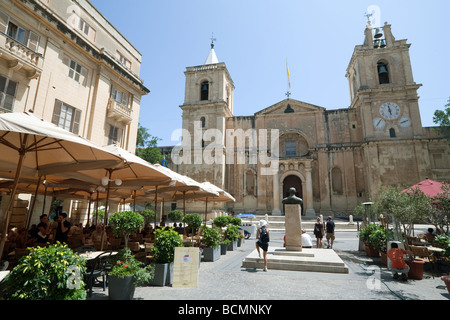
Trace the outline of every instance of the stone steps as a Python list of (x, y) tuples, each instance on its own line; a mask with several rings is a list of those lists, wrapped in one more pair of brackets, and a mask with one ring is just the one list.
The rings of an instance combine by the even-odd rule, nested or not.
[[(336, 273), (349, 273), (348, 267), (332, 249), (310, 249), (304, 248), (301, 252), (287, 251), (283, 248), (269, 248), (268, 257), (268, 269), (276, 270), (299, 271), (317, 272)], [(263, 269), (264, 265), (264, 259), (259, 257), (256, 250), (255, 250), (243, 260), (242, 265), (245, 268)]]

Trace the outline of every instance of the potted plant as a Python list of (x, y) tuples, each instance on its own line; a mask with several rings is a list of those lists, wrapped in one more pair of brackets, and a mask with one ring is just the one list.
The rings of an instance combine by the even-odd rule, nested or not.
[(229, 224), (229, 217), (227, 216), (218, 216), (213, 220), (213, 224), (217, 227), (221, 229), (225, 227)]
[(204, 261), (215, 261), (219, 259), (221, 254), (220, 251), (220, 244), (221, 234), (218, 229), (214, 228), (205, 227), (202, 234), (203, 236), (202, 240)]
[(86, 270), (85, 263), (85, 259), (72, 251), (69, 247), (59, 243), (45, 247), (41, 247), (29, 248), (30, 252), (27, 256), (23, 256), (15, 267), (7, 276), (4, 281), (3, 290), (3, 299), (10, 300), (84, 300), (86, 297), (85, 284), (82, 277)]
[(183, 212), (179, 210), (171, 210), (168, 215), (169, 220), (171, 220), (173, 222), (177, 222), (182, 221), (183, 216)]
[(231, 241), (227, 239), (223, 238), (222, 239), (220, 243), (221, 256), (222, 255), (226, 255), (229, 244), (230, 246)]
[(376, 239), (373, 235), (381, 228), (383, 228), (379, 225), (375, 224), (369, 224), (363, 227), (359, 233), (360, 240), (364, 242), (366, 253), (369, 257), (378, 257), (379, 253), (377, 249), (375, 249), (375, 245)]
[(228, 225), (224, 232), (225, 239), (227, 239), (231, 242), (230, 243), (227, 249), (228, 251), (232, 251), (236, 250), (237, 246), (237, 242), (239, 235), (239, 230), (237, 226), (235, 225), (229, 224), (231, 225)]
[(202, 220), (201, 216), (195, 213), (191, 214), (186, 214), (182, 219), (183, 223), (187, 224), (188, 229), (192, 230), (191, 231), (191, 243), (195, 233), (199, 228), (202, 224)]
[(124, 236), (125, 247), (128, 247), (128, 242), (130, 235), (140, 231), (138, 230), (144, 226), (144, 217), (140, 214), (136, 212), (132, 211), (123, 211), (121, 212), (117, 212), (110, 216), (109, 221), (110, 225), (112, 228), (114, 235), (119, 236)]
[(170, 228), (159, 229), (155, 230), (155, 243), (153, 247), (154, 258), (155, 264), (155, 274), (153, 279), (149, 284), (159, 286), (169, 285), (172, 283), (174, 254), (176, 247), (182, 247), (183, 245), (182, 237), (172, 227)]
[(150, 209), (146, 209), (141, 212), (140, 213), (144, 219), (144, 226), (147, 226), (154, 220), (155, 214), (154, 210)]
[(128, 247), (126, 247), (118, 252), (112, 261), (112, 268), (108, 275), (108, 290), (109, 298), (113, 300), (129, 300), (133, 299), (135, 288), (136, 286), (147, 283), (154, 278), (154, 267), (149, 265), (144, 267), (142, 262), (138, 261), (133, 255), (131, 251)]

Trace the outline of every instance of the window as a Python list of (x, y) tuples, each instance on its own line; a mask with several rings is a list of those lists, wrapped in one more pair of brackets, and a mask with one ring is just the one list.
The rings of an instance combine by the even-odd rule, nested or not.
[(128, 106), (128, 93), (125, 92), (121, 90), (114, 86), (112, 86), (111, 94), (111, 98), (112, 98), (118, 103), (124, 106)]
[(10, 80), (9, 79), (2, 76), (0, 76), (0, 112), (12, 112), (15, 100), (16, 90), (17, 92), (18, 83)]
[(209, 98), (209, 84), (206, 80), (205, 82), (202, 82), (201, 87), (201, 99), (202, 101), (210, 99)]
[(396, 133), (394, 128), (390, 128), (389, 131), (390, 136), (391, 138), (395, 138), (396, 137)]
[(201, 128), (205, 128), (206, 122), (205, 117), (201, 117), (200, 122), (201, 120)]
[(11, 22), (9, 22), (8, 27), (7, 35), (12, 38), (21, 43), (25, 45), (26, 35), (26, 30), (18, 26)]
[(118, 137), (119, 129), (120, 128), (111, 125), (110, 128), (108, 138), (108, 145), (117, 143), (119, 139)]
[(377, 67), (379, 79), (379, 84), (384, 84), (389, 83), (389, 75), (388, 71), (387, 64), (382, 62), (378, 62)]
[(83, 67), (75, 61), (74, 60), (70, 60), (69, 65), (69, 72), (68, 76), (78, 82), (80, 82), (80, 79)]
[(60, 127), (73, 133), (78, 134), (79, 130), (81, 114), (81, 110), (77, 109), (66, 104), (61, 101), (56, 100), (53, 114), (52, 123), (53, 123)]
[(296, 142), (294, 141), (286, 141), (285, 144), (285, 156), (289, 157), (290, 156), (296, 156)]
[[(40, 37), (32, 31), (28, 31), (18, 25), (14, 23), (9, 20), (9, 15), (1, 11), (0, 12), (0, 32), (6, 33), (9, 37), (26, 46), (30, 49), (36, 52), (38, 51)], [(13, 44), (10, 45), (13, 46)]]
[(131, 67), (131, 62), (126, 58), (119, 52), (117, 52), (118, 54), (119, 59), (120, 63), (126, 67), (126, 68), (130, 69)]
[(89, 24), (87, 24), (84, 20), (80, 18), (79, 20), (78, 29), (80, 29), (84, 34), (89, 35), (90, 28)]

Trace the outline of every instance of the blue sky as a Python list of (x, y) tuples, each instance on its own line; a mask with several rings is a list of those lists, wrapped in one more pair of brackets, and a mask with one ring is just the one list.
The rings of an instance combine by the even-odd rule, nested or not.
[(370, 5), (379, 6), (381, 23), (388, 22), (396, 39), (407, 39), (410, 44), (410, 55), (415, 82), (423, 85), (419, 90), (419, 104), (423, 126), (433, 126), (432, 116), (436, 109), (443, 109), (450, 95), (450, 40), (448, 22), (450, 0), (389, 0), (381, 1), (347, 0), (336, 1), (326, 0), (305, 1), (301, 0), (169, 0), (165, 1), (149, 0), (90, 0), (93, 5), (144, 55), (140, 75), (151, 92), (141, 100), (140, 123), (153, 135), (161, 138), (159, 146), (176, 145), (177, 141), (171, 141), (171, 133), (182, 126), (180, 105), (184, 103), (185, 75), (186, 67), (202, 65), (209, 54), (212, 32), (216, 39), (215, 50), (220, 62), (224, 61), (235, 84), (234, 101), (234, 116), (249, 116), (286, 98), (287, 85), (286, 58), (289, 64), (292, 98), (323, 107), (329, 110), (348, 107), (350, 103), (348, 83), (345, 73), (355, 46), (363, 43), (366, 21), (365, 12)]

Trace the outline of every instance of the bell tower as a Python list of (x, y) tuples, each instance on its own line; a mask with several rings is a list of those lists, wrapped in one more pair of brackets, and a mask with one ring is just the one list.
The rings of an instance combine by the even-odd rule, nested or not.
[(403, 40), (396, 40), (391, 31), (391, 26), (386, 21), (383, 27), (373, 28), (369, 21), (364, 32), (364, 44), (356, 46), (349, 64), (346, 75), (349, 83), (351, 103), (350, 108), (356, 108), (358, 117), (362, 126), (363, 138), (366, 141), (374, 140), (405, 139), (422, 136), (423, 132), (420, 116), (418, 102), (419, 97), (417, 91), (421, 85), (414, 82), (409, 53), (410, 44)]
[(224, 62), (219, 62), (214, 49), (214, 38), (212, 38), (210, 51), (204, 64), (199, 66), (187, 67), (185, 74), (186, 79), (184, 104), (180, 106), (182, 110), (183, 145), (183, 156), (186, 160), (179, 167), (179, 172), (190, 176), (200, 182), (208, 181), (223, 189), (225, 182), (225, 142), (226, 118), (233, 116), (233, 101), (234, 85)]

